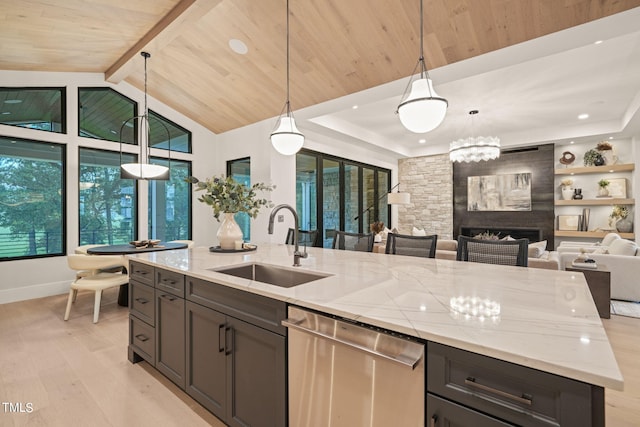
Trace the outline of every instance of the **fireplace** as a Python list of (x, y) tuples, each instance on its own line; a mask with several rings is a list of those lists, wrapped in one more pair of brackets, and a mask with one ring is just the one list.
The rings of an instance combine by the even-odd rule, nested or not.
[(495, 227), (469, 227), (461, 226), (459, 234), (465, 236), (472, 237), (482, 233), (488, 233), (496, 235), (500, 238), (510, 236), (515, 239), (520, 239), (525, 238), (532, 242), (537, 242), (543, 240), (542, 229), (532, 228), (506, 227), (497, 228)]

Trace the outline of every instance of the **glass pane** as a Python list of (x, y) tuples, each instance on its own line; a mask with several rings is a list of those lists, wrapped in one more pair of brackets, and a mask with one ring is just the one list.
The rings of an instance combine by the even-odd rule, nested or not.
[[(227, 162), (228, 175), (237, 181), (249, 187), (251, 186), (250, 171), (250, 158), (245, 158), (243, 159), (233, 160)], [(247, 213), (241, 212), (237, 212), (234, 217), (243, 232), (243, 239), (246, 241), (250, 241), (250, 217)]]
[(0, 184), (0, 259), (11, 259), (64, 254), (64, 203), (65, 198), (64, 177), (64, 167), (65, 149), (61, 145), (0, 137), (0, 169), (2, 173)]
[[(354, 165), (344, 164), (344, 192), (345, 214), (344, 231), (351, 232), (359, 232), (358, 226), (360, 213), (358, 204), (359, 198), (359, 177), (358, 175), (359, 167)], [(365, 212), (365, 221), (368, 216)]]
[(363, 168), (363, 209), (368, 209), (368, 211), (362, 215), (362, 230), (366, 233), (370, 232), (370, 224), (378, 220), (374, 183), (374, 170), (366, 168)]
[(64, 88), (6, 88), (0, 88), (0, 123), (10, 125), (58, 133), (66, 133), (66, 122), (65, 118), (66, 102), (66, 93)]
[(317, 221), (317, 168), (316, 157), (298, 153), (296, 159), (296, 207), (300, 220), (300, 228), (304, 230), (315, 230), (318, 228)]
[(340, 230), (340, 192), (339, 163), (336, 161), (324, 159), (323, 162), (323, 180), (322, 184), (323, 198), (323, 247), (330, 248), (332, 245), (334, 233), (331, 231)]
[(118, 142), (122, 137), (122, 142), (137, 145), (136, 135), (137, 131), (137, 120), (130, 120), (137, 115), (137, 104), (132, 100), (109, 88), (79, 88), (79, 136)]
[(387, 202), (387, 196), (389, 189), (389, 174), (386, 172), (378, 171), (378, 199), (377, 204), (378, 220), (384, 223), (390, 229), (389, 214), (389, 210)]
[(191, 153), (191, 132), (183, 128), (175, 123), (156, 113), (150, 110), (149, 113), (150, 137), (150, 146), (154, 148), (169, 150), (169, 145), (168, 138), (170, 138), (170, 150), (178, 152)]
[[(120, 156), (118, 152), (111, 152), (84, 148), (80, 148), (79, 197), (80, 245), (91, 244), (123, 244), (135, 240), (136, 235), (137, 199), (135, 181), (130, 179), (120, 179)], [(122, 158), (123, 162), (135, 162), (137, 156), (123, 153)]]
[(165, 241), (178, 240), (191, 240), (191, 185), (184, 180), (191, 175), (191, 162), (185, 161), (154, 158), (152, 163), (170, 167), (170, 180), (149, 180), (148, 222), (149, 232), (149, 238)]

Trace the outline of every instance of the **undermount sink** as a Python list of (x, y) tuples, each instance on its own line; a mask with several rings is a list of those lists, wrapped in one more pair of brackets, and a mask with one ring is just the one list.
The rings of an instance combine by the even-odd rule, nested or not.
[(281, 287), (288, 288), (307, 283), (330, 276), (326, 274), (297, 270), (266, 264), (253, 263), (248, 263), (229, 267), (217, 268), (211, 270), (221, 273), (237, 277), (256, 281)]

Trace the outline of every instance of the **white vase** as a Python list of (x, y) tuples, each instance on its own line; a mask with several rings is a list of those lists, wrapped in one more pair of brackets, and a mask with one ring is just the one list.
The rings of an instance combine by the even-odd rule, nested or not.
[(224, 217), (222, 222), (217, 232), (217, 236), (221, 249), (230, 250), (235, 249), (235, 242), (243, 239), (243, 234), (241, 229), (234, 219), (234, 213), (223, 213)]
[(563, 186), (561, 192), (562, 190), (562, 196), (564, 200), (571, 200), (573, 196), (574, 192), (573, 188), (569, 186)]
[(599, 187), (598, 194), (598, 196), (602, 197), (606, 197), (609, 196), (609, 190), (605, 187)]

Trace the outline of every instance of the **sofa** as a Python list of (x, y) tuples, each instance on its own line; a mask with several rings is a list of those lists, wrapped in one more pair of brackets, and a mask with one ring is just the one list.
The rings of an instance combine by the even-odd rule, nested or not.
[[(615, 299), (633, 301), (640, 301), (640, 251), (636, 243), (632, 241), (623, 239), (616, 239), (607, 246), (602, 246), (586, 253), (587, 256), (596, 261), (597, 266), (603, 266), (610, 272), (611, 288), (611, 298)], [(581, 254), (580, 247), (576, 246), (574, 252), (563, 250), (559, 255), (560, 267), (563, 269), (574, 260), (578, 258)]]
[[(546, 245), (546, 241), (532, 243), (530, 246), (528, 261), (528, 267), (545, 269), (558, 270), (560, 265), (557, 252), (543, 250)], [(457, 240), (439, 239), (436, 245), (436, 258), (443, 259), (456, 260), (457, 250)]]

